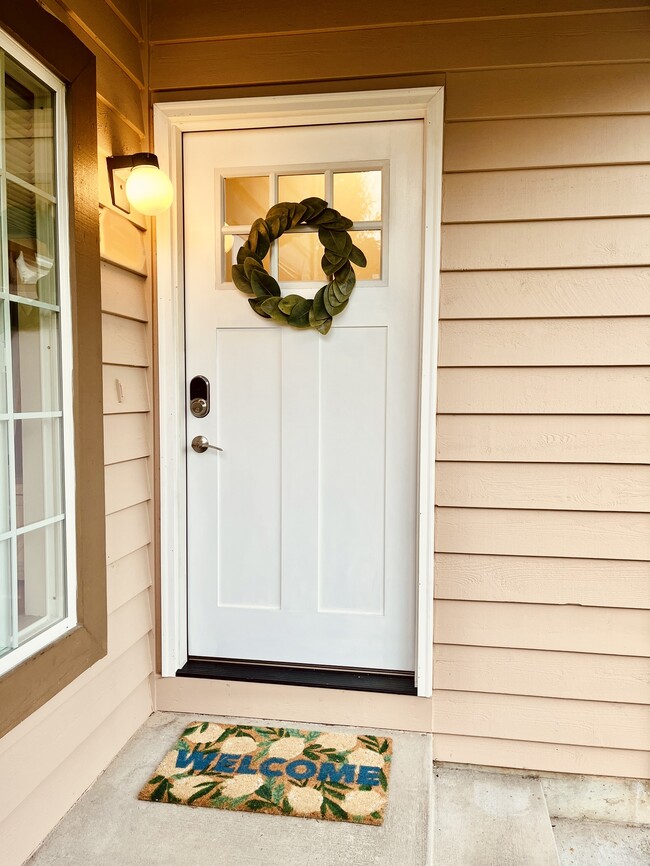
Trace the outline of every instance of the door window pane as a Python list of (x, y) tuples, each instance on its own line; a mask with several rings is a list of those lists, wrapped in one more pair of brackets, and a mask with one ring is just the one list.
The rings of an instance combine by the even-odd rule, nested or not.
[(325, 198), (325, 183), (324, 174), (297, 175), (280, 176), (278, 179), (278, 201), (299, 202), (306, 198), (312, 197)]
[(225, 178), (224, 184), (225, 190), (225, 221), (228, 226), (249, 226), (258, 218), (264, 217), (269, 209), (269, 176), (265, 175), (252, 177), (235, 177)]
[(12, 364), (15, 412), (55, 411), (60, 409), (59, 340), (59, 313), (29, 305), (11, 302), (11, 324)]
[(376, 280), (381, 279), (381, 258), (382, 246), (381, 231), (350, 231), (353, 244), (362, 250), (366, 257), (367, 261), (366, 267), (361, 267), (353, 265), (357, 280)]
[(0, 421), (0, 535), (6, 533), (10, 530), (10, 518), (9, 473), (9, 454), (8, 431), (8, 421)]
[(61, 423), (60, 418), (19, 420), (15, 422), (16, 517), (19, 528), (61, 514), (63, 510), (63, 497), (61, 471), (62, 467), (60, 427)]
[(295, 232), (282, 235), (279, 239), (279, 281), (322, 281), (326, 279), (321, 266), (321, 259), (324, 251), (316, 232)]
[(343, 215), (356, 222), (360, 221), (364, 222), (381, 220), (382, 174), (380, 170), (354, 172), (335, 173), (333, 180), (333, 206)]
[(10, 291), (20, 296), (56, 304), (56, 276), (55, 261), (56, 239), (54, 209), (52, 202), (17, 184), (7, 181), (7, 222), (9, 275)]

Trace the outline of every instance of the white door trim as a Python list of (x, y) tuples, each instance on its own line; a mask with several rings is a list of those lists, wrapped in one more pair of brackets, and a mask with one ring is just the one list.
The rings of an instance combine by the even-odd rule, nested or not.
[(170, 175), (177, 196), (169, 213), (157, 217), (158, 395), (160, 434), (160, 524), (162, 676), (173, 676), (187, 660), (186, 501), (185, 458), (185, 408), (182, 159), (182, 136), (184, 132), (410, 119), (423, 119), (425, 127), (425, 187), (424, 210), (419, 469), (417, 631), (416, 680), (418, 695), (426, 698), (432, 695), (433, 649), (435, 447), (442, 166), (443, 115), (444, 95), (443, 87), (199, 101), (154, 104), (154, 138), (161, 167)]

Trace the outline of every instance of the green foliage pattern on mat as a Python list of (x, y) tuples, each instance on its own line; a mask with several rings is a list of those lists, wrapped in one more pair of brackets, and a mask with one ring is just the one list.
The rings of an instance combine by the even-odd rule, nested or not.
[(378, 825), (382, 824), (387, 797), (392, 754), (392, 738), (364, 734), (310, 731), (287, 728), (270, 728), (218, 724), (211, 722), (194, 722), (188, 726), (139, 794), (139, 799), (240, 811), (249, 811)]

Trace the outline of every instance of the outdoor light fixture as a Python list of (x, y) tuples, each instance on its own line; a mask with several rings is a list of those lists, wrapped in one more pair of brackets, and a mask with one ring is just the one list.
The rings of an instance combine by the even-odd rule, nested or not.
[(157, 156), (152, 153), (138, 153), (126, 156), (112, 156), (107, 159), (111, 199), (114, 205), (125, 212), (130, 212), (129, 204), (136, 210), (143, 214), (153, 216), (163, 213), (170, 207), (173, 199), (173, 188), (170, 180), (166, 174), (160, 170)]

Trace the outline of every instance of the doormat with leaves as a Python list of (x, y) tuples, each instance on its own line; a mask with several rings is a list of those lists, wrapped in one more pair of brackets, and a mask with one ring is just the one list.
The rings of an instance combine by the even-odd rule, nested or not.
[(383, 824), (392, 754), (392, 738), (364, 734), (309, 731), (286, 728), (267, 728), (235, 725), (227, 726), (205, 722), (193, 722), (187, 727), (139, 794), (139, 799), (240, 811), (249, 811), (378, 825)]

